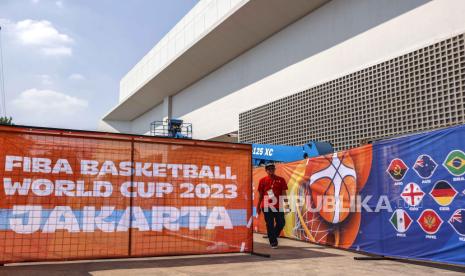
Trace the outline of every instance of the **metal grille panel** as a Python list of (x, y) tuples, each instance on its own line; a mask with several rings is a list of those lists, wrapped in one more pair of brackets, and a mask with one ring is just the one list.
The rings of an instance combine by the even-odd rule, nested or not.
[(363, 141), (427, 130), (465, 123), (465, 64), (464, 35), (462, 34), (350, 74), (245, 112), (239, 115), (239, 138), (241, 142), (298, 145), (303, 144), (311, 140), (332, 142), (337, 151), (357, 146)]

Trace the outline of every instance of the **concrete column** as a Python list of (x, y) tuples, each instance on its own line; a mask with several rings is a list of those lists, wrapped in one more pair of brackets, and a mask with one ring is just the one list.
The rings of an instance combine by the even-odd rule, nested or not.
[(170, 96), (165, 96), (163, 100), (163, 121), (167, 120), (172, 118), (172, 97)]

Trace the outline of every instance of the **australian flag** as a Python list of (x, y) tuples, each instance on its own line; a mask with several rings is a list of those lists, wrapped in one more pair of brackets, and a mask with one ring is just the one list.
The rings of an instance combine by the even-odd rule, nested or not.
[(420, 177), (425, 179), (431, 177), (437, 167), (437, 163), (428, 155), (420, 155), (417, 159), (413, 168)]
[(451, 225), (458, 234), (462, 236), (465, 236), (465, 209), (459, 209), (457, 210), (456, 210), (449, 220), (450, 225)]

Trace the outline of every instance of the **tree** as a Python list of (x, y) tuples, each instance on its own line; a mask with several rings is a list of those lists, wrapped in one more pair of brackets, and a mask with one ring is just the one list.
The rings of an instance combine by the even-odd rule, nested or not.
[(10, 117), (4, 116), (0, 117), (0, 125), (13, 125), (12, 121), (12, 117)]

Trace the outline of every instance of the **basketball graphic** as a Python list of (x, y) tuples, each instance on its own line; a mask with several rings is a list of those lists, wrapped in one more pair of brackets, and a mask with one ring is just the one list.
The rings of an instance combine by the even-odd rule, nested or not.
[(351, 201), (354, 200), (356, 192), (356, 174), (353, 160), (346, 151), (341, 153), (335, 153), (330, 157), (327, 156), (318, 163), (320, 169), (310, 176), (309, 185), (311, 192), (311, 196), (314, 203), (320, 204), (321, 208), (319, 212), (322, 218), (326, 221), (335, 224), (339, 223), (345, 220), (350, 213)]
[(313, 204), (311, 198), (311, 191), (309, 186), (305, 184), (302, 185), (299, 185), (298, 196), (307, 199), (301, 208), (296, 208), (296, 224), (294, 229), (294, 233), (299, 239), (312, 241), (310, 242), (326, 243), (327, 234), (332, 231), (331, 225), (326, 223), (317, 212), (312, 212)]
[[(288, 190), (289, 202), (292, 211), (286, 215), (286, 225), (282, 233), (288, 237), (345, 248), (349, 248), (353, 243), (358, 233), (361, 220), (361, 212), (351, 206), (352, 201), (363, 188), (368, 178), (372, 161), (372, 145), (365, 146), (334, 154), (321, 156), (286, 164), (276, 164), (276, 174), (284, 177), (288, 183)], [(257, 190), (258, 180), (265, 175), (265, 170), (254, 170), (254, 190)], [(261, 220), (254, 218), (254, 225), (258, 225), (258, 232), (266, 233), (265, 223), (262, 216)], [(326, 202), (329, 208), (317, 208), (317, 199), (325, 197), (333, 199)], [(339, 195), (337, 205), (335, 195)]]

